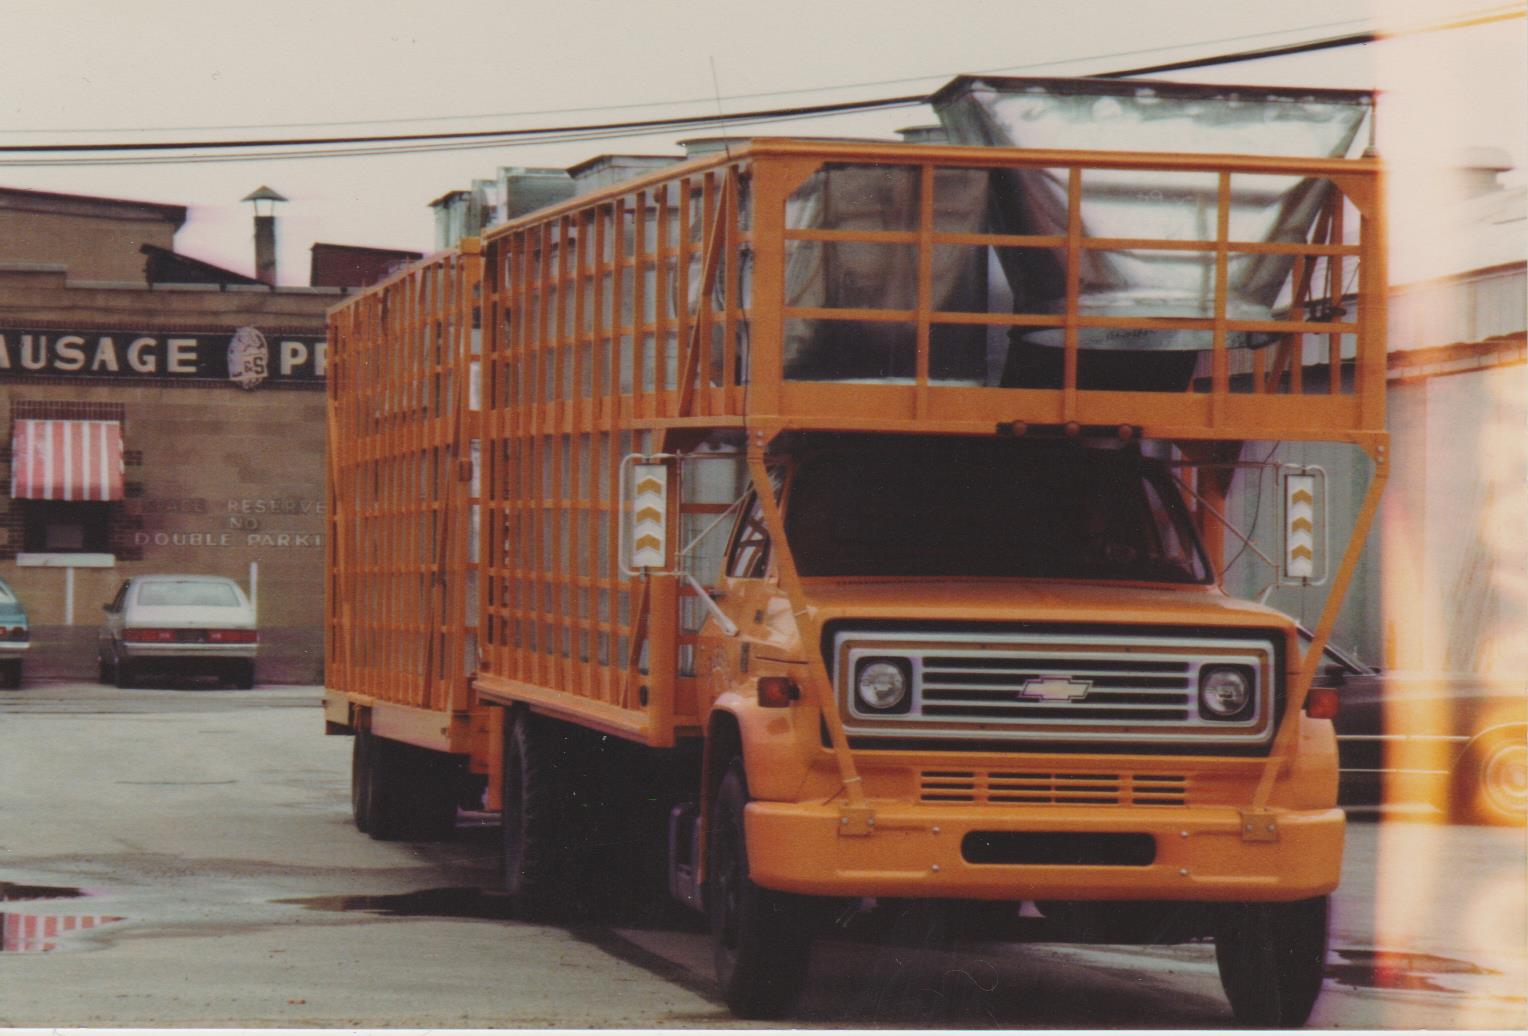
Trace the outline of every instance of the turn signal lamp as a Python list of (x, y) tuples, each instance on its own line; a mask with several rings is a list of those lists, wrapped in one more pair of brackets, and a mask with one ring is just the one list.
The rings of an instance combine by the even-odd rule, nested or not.
[(1328, 687), (1313, 687), (1309, 691), (1304, 704), (1304, 710), (1310, 717), (1318, 719), (1334, 719), (1338, 716), (1340, 709), (1340, 696), (1336, 689)]
[(799, 689), (789, 677), (777, 676), (764, 676), (757, 680), (757, 697), (759, 706), (770, 708), (783, 708), (789, 706), (800, 697)]

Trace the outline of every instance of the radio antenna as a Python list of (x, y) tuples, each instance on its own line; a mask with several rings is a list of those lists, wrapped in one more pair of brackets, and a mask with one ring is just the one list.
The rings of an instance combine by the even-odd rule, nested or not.
[(713, 88), (720, 125), (725, 155), (730, 161), (730, 139), (723, 109), (715, 58), (713, 54), (709, 55), (711, 74), (713, 81)]

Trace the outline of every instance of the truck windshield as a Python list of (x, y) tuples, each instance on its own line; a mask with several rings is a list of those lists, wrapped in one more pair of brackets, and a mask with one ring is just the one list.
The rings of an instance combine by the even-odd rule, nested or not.
[(1090, 447), (1076, 442), (990, 439), (900, 440), (859, 439), (806, 451), (792, 480), (787, 503), (786, 530), (802, 576), (1053, 578), (1204, 583), (1210, 571), (1182, 502), (1162, 463), (1141, 457), (1134, 449)]

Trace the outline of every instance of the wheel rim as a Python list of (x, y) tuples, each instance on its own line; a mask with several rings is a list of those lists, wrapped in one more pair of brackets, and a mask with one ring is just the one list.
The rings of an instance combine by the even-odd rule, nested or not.
[(1505, 743), (1493, 748), (1481, 765), (1481, 785), (1486, 802), (1496, 812), (1520, 818), (1528, 811), (1528, 743)]

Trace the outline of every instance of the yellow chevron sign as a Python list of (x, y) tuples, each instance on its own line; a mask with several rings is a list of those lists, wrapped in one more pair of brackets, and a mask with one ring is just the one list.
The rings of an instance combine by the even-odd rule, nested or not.
[(1313, 579), (1316, 573), (1316, 502), (1317, 476), (1300, 471), (1285, 474), (1285, 516), (1284, 575), (1288, 578), (1303, 581)]
[(667, 560), (667, 506), (668, 470), (663, 464), (636, 464), (633, 468), (634, 497), (632, 503), (632, 545), (631, 568), (665, 569)]

